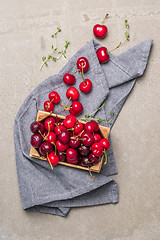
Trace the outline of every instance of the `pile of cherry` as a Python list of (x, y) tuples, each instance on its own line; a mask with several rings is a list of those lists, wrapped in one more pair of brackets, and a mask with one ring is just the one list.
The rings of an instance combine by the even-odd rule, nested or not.
[(35, 121), (31, 123), (30, 128), (33, 134), (31, 137), (31, 145), (36, 148), (40, 155), (45, 157), (53, 170), (53, 165), (57, 165), (59, 161), (63, 162), (67, 162), (71, 164), (76, 164), (82, 166), (91, 167), (99, 162), (100, 158), (104, 153), (107, 157), (106, 152), (109, 148), (110, 144), (108, 140), (102, 136), (97, 122), (93, 120), (84, 124), (78, 121), (74, 115), (67, 115), (65, 119), (63, 119), (56, 117), (50, 116), (41, 121)]

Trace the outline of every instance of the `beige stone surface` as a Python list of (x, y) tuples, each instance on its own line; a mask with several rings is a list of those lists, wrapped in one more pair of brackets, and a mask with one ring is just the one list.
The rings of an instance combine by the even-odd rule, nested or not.
[[(99, 1), (93, 0), (78, 1), (70, 0), (46, 0), (27, 0), (0, 0), (0, 104), (0, 124), (1, 128), (0, 143), (1, 154), (0, 181), (0, 240), (27, 240), (31, 239), (36, 240), (63, 240), (98, 240), (160, 240), (160, 234), (160, 0), (103, 0)], [(126, 102), (112, 130), (112, 141), (119, 174), (114, 177), (119, 185), (120, 196), (119, 203), (114, 205), (107, 205), (72, 209), (66, 218), (36, 213), (27, 213), (22, 210), (17, 180), (13, 136), (13, 126), (16, 113), (26, 97), (35, 86), (52, 74), (56, 74), (71, 56), (82, 46), (93, 37), (92, 32), (92, 26), (101, 20), (106, 11), (111, 15), (106, 22), (109, 29), (108, 37), (102, 41), (104, 45), (111, 49), (123, 39), (124, 27), (123, 22), (125, 17), (129, 20), (131, 36), (130, 42), (125, 44), (115, 52), (116, 55), (145, 39), (153, 38), (154, 42), (146, 72), (137, 82)], [(50, 35), (54, 33), (58, 25), (62, 29), (57, 42), (59, 49), (63, 48), (65, 39), (71, 41), (67, 54), (67, 60), (62, 58), (56, 63), (49, 62), (49, 67), (39, 71), (42, 56), (49, 52), (52, 41)]]

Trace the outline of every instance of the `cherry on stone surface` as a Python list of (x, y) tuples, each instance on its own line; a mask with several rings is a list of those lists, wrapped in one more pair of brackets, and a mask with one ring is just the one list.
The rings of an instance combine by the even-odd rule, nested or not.
[(47, 131), (53, 131), (55, 127), (55, 119), (53, 117), (49, 117), (45, 119), (44, 124)]
[(97, 157), (101, 156), (103, 152), (103, 148), (101, 144), (99, 143), (95, 143), (91, 146), (91, 150), (93, 154)]
[(63, 78), (64, 83), (68, 85), (73, 85), (75, 83), (76, 79), (74, 75), (67, 73), (66, 73)]
[(56, 135), (58, 136), (62, 131), (67, 130), (63, 125), (59, 125), (54, 127), (56, 128), (54, 130)]
[(53, 111), (54, 107), (53, 103), (47, 100), (47, 101), (44, 102), (44, 109), (46, 112), (50, 112)]
[(103, 37), (104, 39), (107, 34), (108, 30), (106, 26), (105, 25), (97, 24), (93, 27), (93, 32), (95, 36), (95, 37), (103, 39)]
[(51, 101), (53, 102), (51, 103), (58, 104), (60, 102), (60, 98), (59, 94), (55, 91), (51, 91), (53, 92), (50, 92), (48, 96), (50, 100)]
[(55, 133), (53, 132), (49, 132), (48, 136), (45, 138), (46, 141), (52, 144), (54, 144), (55, 143), (57, 138)]
[(102, 139), (101, 138), (100, 134), (96, 133), (94, 135), (94, 142), (98, 142)]
[(58, 135), (58, 139), (61, 143), (66, 144), (68, 143), (70, 139), (70, 135), (68, 131), (64, 130)]
[(66, 118), (67, 119), (64, 119), (63, 123), (66, 128), (68, 129), (72, 128), (76, 125), (77, 121), (76, 117), (74, 115), (70, 114), (71, 115), (67, 115)]
[(48, 152), (49, 153), (53, 151), (53, 145), (51, 143), (47, 142), (43, 142), (40, 146), (39, 151), (41, 155), (46, 156)]
[(80, 154), (83, 156), (87, 156), (90, 152), (90, 148), (83, 145), (83, 147), (82, 145), (79, 149)]
[(56, 145), (57, 150), (60, 152), (66, 151), (69, 147), (69, 144), (68, 143), (66, 144), (61, 143), (59, 140), (57, 140)]
[(69, 98), (73, 101), (74, 101), (78, 100), (79, 96), (79, 92), (75, 87), (71, 87), (67, 89), (66, 95), (69, 100)]
[(94, 138), (92, 134), (93, 133), (91, 133), (87, 131), (86, 131), (82, 133), (81, 138), (85, 140), (82, 140), (82, 143), (86, 146), (91, 146), (94, 142)]
[(39, 148), (43, 141), (43, 137), (38, 133), (36, 133), (32, 135), (31, 138), (31, 145), (35, 148)]
[(75, 115), (73, 116), (77, 116), (82, 113), (83, 109), (83, 108), (82, 104), (78, 101), (74, 101), (70, 107), (70, 111), (69, 109), (70, 114)]
[(103, 138), (102, 138), (99, 143), (101, 144), (104, 149), (105, 147), (105, 150), (108, 150), (110, 147), (110, 143), (107, 139)]
[(105, 63), (109, 61), (109, 55), (107, 51), (107, 48), (105, 47), (101, 47), (97, 50), (96, 55), (97, 53), (97, 57), (100, 63)]
[(66, 154), (65, 154), (61, 152), (57, 152), (57, 155), (59, 159), (59, 161), (64, 162), (66, 158)]
[(55, 166), (56, 165), (57, 165), (59, 161), (59, 157), (56, 155), (54, 151), (53, 151), (49, 153), (47, 157), (47, 161), (51, 163), (51, 165)]
[(79, 122), (78, 123), (74, 128), (74, 133), (75, 135), (81, 133), (83, 129), (83, 124)]
[(89, 154), (89, 158), (93, 163), (94, 164), (98, 164), (100, 159), (98, 158), (100, 157), (97, 157), (92, 153)]
[(83, 68), (83, 72), (86, 72), (89, 68), (89, 63), (87, 59), (88, 58), (82, 57), (80, 57), (77, 61), (77, 68), (80, 69), (81, 73), (82, 72), (82, 68)]
[(69, 144), (70, 147), (73, 148), (78, 148), (80, 145), (81, 141), (77, 138), (76, 140), (72, 139), (70, 139)]
[(89, 79), (85, 79), (85, 81), (84, 81), (81, 83), (80, 83), (79, 87), (82, 92), (87, 93), (91, 91), (92, 87), (92, 83)]

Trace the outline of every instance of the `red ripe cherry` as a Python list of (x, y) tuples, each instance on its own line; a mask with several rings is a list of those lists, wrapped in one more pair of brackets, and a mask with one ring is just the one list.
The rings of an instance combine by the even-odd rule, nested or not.
[(47, 101), (44, 102), (44, 109), (46, 112), (50, 112), (53, 111), (54, 107), (53, 103), (47, 100)]
[(54, 130), (56, 135), (58, 136), (62, 131), (66, 130), (66, 129), (63, 125), (59, 125), (54, 127), (56, 128)]
[(57, 155), (59, 159), (59, 161), (64, 162), (66, 158), (66, 155), (65, 154), (61, 152), (57, 152)]
[(82, 104), (78, 101), (74, 101), (70, 107), (70, 111), (69, 109), (70, 114), (75, 115), (73, 116), (77, 116), (82, 113), (83, 109), (83, 108)]
[(68, 129), (72, 128), (76, 125), (77, 121), (76, 117), (73, 115), (67, 115), (65, 120), (63, 122), (64, 126)]
[(78, 153), (76, 149), (70, 148), (68, 148), (66, 152), (66, 154), (67, 158), (72, 160), (77, 158)]
[(85, 139), (81, 141), (83, 142), (82, 143), (86, 146), (91, 146), (94, 142), (94, 138), (92, 134), (93, 133), (87, 132), (83, 132), (81, 136), (82, 139)]
[(69, 100), (70, 97), (72, 101), (74, 101), (78, 100), (79, 96), (79, 92), (75, 87), (72, 87), (68, 88), (68, 89), (66, 93), (66, 95)]
[(88, 121), (85, 125), (84, 129), (89, 132), (93, 133), (94, 131), (94, 126), (91, 121), (89, 123)]
[(39, 150), (40, 154), (44, 156), (48, 154), (46, 153), (49, 153), (53, 151), (53, 145), (51, 143), (47, 142), (43, 142), (40, 147)]
[(94, 164), (98, 164), (99, 160), (99, 157), (97, 157), (92, 153), (90, 153), (89, 158), (92, 162)]
[(106, 47), (102, 47), (98, 49), (96, 53), (97, 55), (97, 57), (100, 63), (105, 63), (109, 61), (109, 55), (107, 51), (107, 48)]
[(74, 130), (74, 134), (77, 135), (82, 132), (83, 128), (83, 124), (79, 122), (78, 123), (75, 127)]
[(57, 150), (61, 152), (65, 151), (69, 148), (69, 144), (68, 143), (66, 144), (61, 143), (59, 140), (57, 140), (56, 145)]
[(94, 136), (94, 142), (99, 142), (101, 140), (101, 136), (97, 133), (95, 133)]
[(74, 159), (72, 159), (66, 158), (67, 162), (71, 164), (77, 164), (79, 160), (78, 156)]
[(97, 157), (101, 156), (103, 152), (103, 148), (101, 144), (99, 143), (95, 143), (91, 146), (91, 150), (93, 154)]
[(82, 72), (82, 68), (83, 68), (83, 72), (86, 72), (89, 68), (89, 63), (87, 59), (88, 58), (82, 57), (80, 57), (77, 61), (77, 68), (80, 69), (81, 73)]
[(56, 134), (53, 132), (49, 132), (48, 136), (45, 138), (46, 141), (52, 144), (54, 144), (56, 141)]
[(63, 78), (64, 83), (68, 85), (73, 85), (75, 83), (76, 79), (74, 75), (67, 73), (66, 73)]
[(81, 142), (80, 141), (79, 139), (73, 140), (75, 139), (71, 139), (69, 142), (69, 146), (72, 148), (78, 148), (79, 147)]
[(89, 79), (85, 79), (85, 81), (84, 81), (81, 83), (80, 83), (79, 87), (82, 92), (87, 93), (91, 91), (92, 87), (92, 83)]
[(45, 120), (44, 124), (47, 131), (53, 131), (55, 126), (55, 119), (53, 117), (49, 117), (46, 119)]
[(58, 104), (60, 102), (60, 98), (59, 94), (55, 91), (51, 91), (53, 92), (50, 92), (48, 96), (50, 100), (51, 101), (53, 102), (51, 103)]
[(89, 122), (93, 125), (94, 129), (94, 132), (98, 132), (99, 130), (99, 126), (97, 122), (93, 120), (92, 120)]
[(54, 151), (53, 151), (49, 153), (47, 157), (47, 161), (51, 163), (51, 165), (55, 166), (56, 165), (57, 165), (59, 161), (59, 157), (56, 155)]
[(31, 145), (35, 148), (39, 148), (43, 141), (43, 138), (40, 134), (36, 133), (32, 135), (31, 138)]
[(108, 150), (110, 147), (110, 143), (107, 139), (103, 138), (102, 138), (99, 143), (101, 144), (104, 149), (105, 147), (105, 150)]
[(107, 34), (108, 30), (106, 26), (105, 25), (97, 24), (93, 27), (93, 32), (95, 36), (95, 37), (103, 39)]
[(70, 135), (68, 131), (64, 130), (58, 135), (58, 139), (61, 143), (66, 144), (68, 143), (70, 139)]
[(32, 122), (32, 124), (30, 126), (30, 130), (34, 133), (36, 133), (41, 132), (43, 134), (45, 129), (43, 124), (42, 123), (38, 121), (36, 121)]

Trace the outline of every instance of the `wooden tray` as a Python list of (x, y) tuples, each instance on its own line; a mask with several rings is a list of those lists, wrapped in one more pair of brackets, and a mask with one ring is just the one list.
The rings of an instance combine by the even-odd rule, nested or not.
[[(50, 116), (61, 118), (61, 119), (65, 119), (65, 116), (63, 116), (56, 114), (53, 113), (51, 114), (47, 112), (39, 110), (37, 116), (36, 121), (41, 121), (47, 117)], [(39, 154), (37, 150), (32, 146), (31, 145), (30, 155), (31, 157), (36, 158), (47, 161), (47, 159)], [(90, 171), (91, 171), (99, 173), (101, 169), (103, 161), (103, 156), (102, 156), (98, 164), (94, 165), (95, 166), (90, 167)], [(66, 162), (60, 162), (60, 160), (58, 164), (59, 164), (63, 165), (80, 169), (85, 170), (89, 170), (89, 168), (87, 167), (80, 166), (78, 165), (70, 164)], [(110, 128), (109, 128), (102, 126), (99, 125), (100, 130), (103, 136), (108, 139), (109, 133), (110, 132)], [(78, 120), (78, 122), (81, 122), (82, 124), (86, 124), (86, 122)]]

